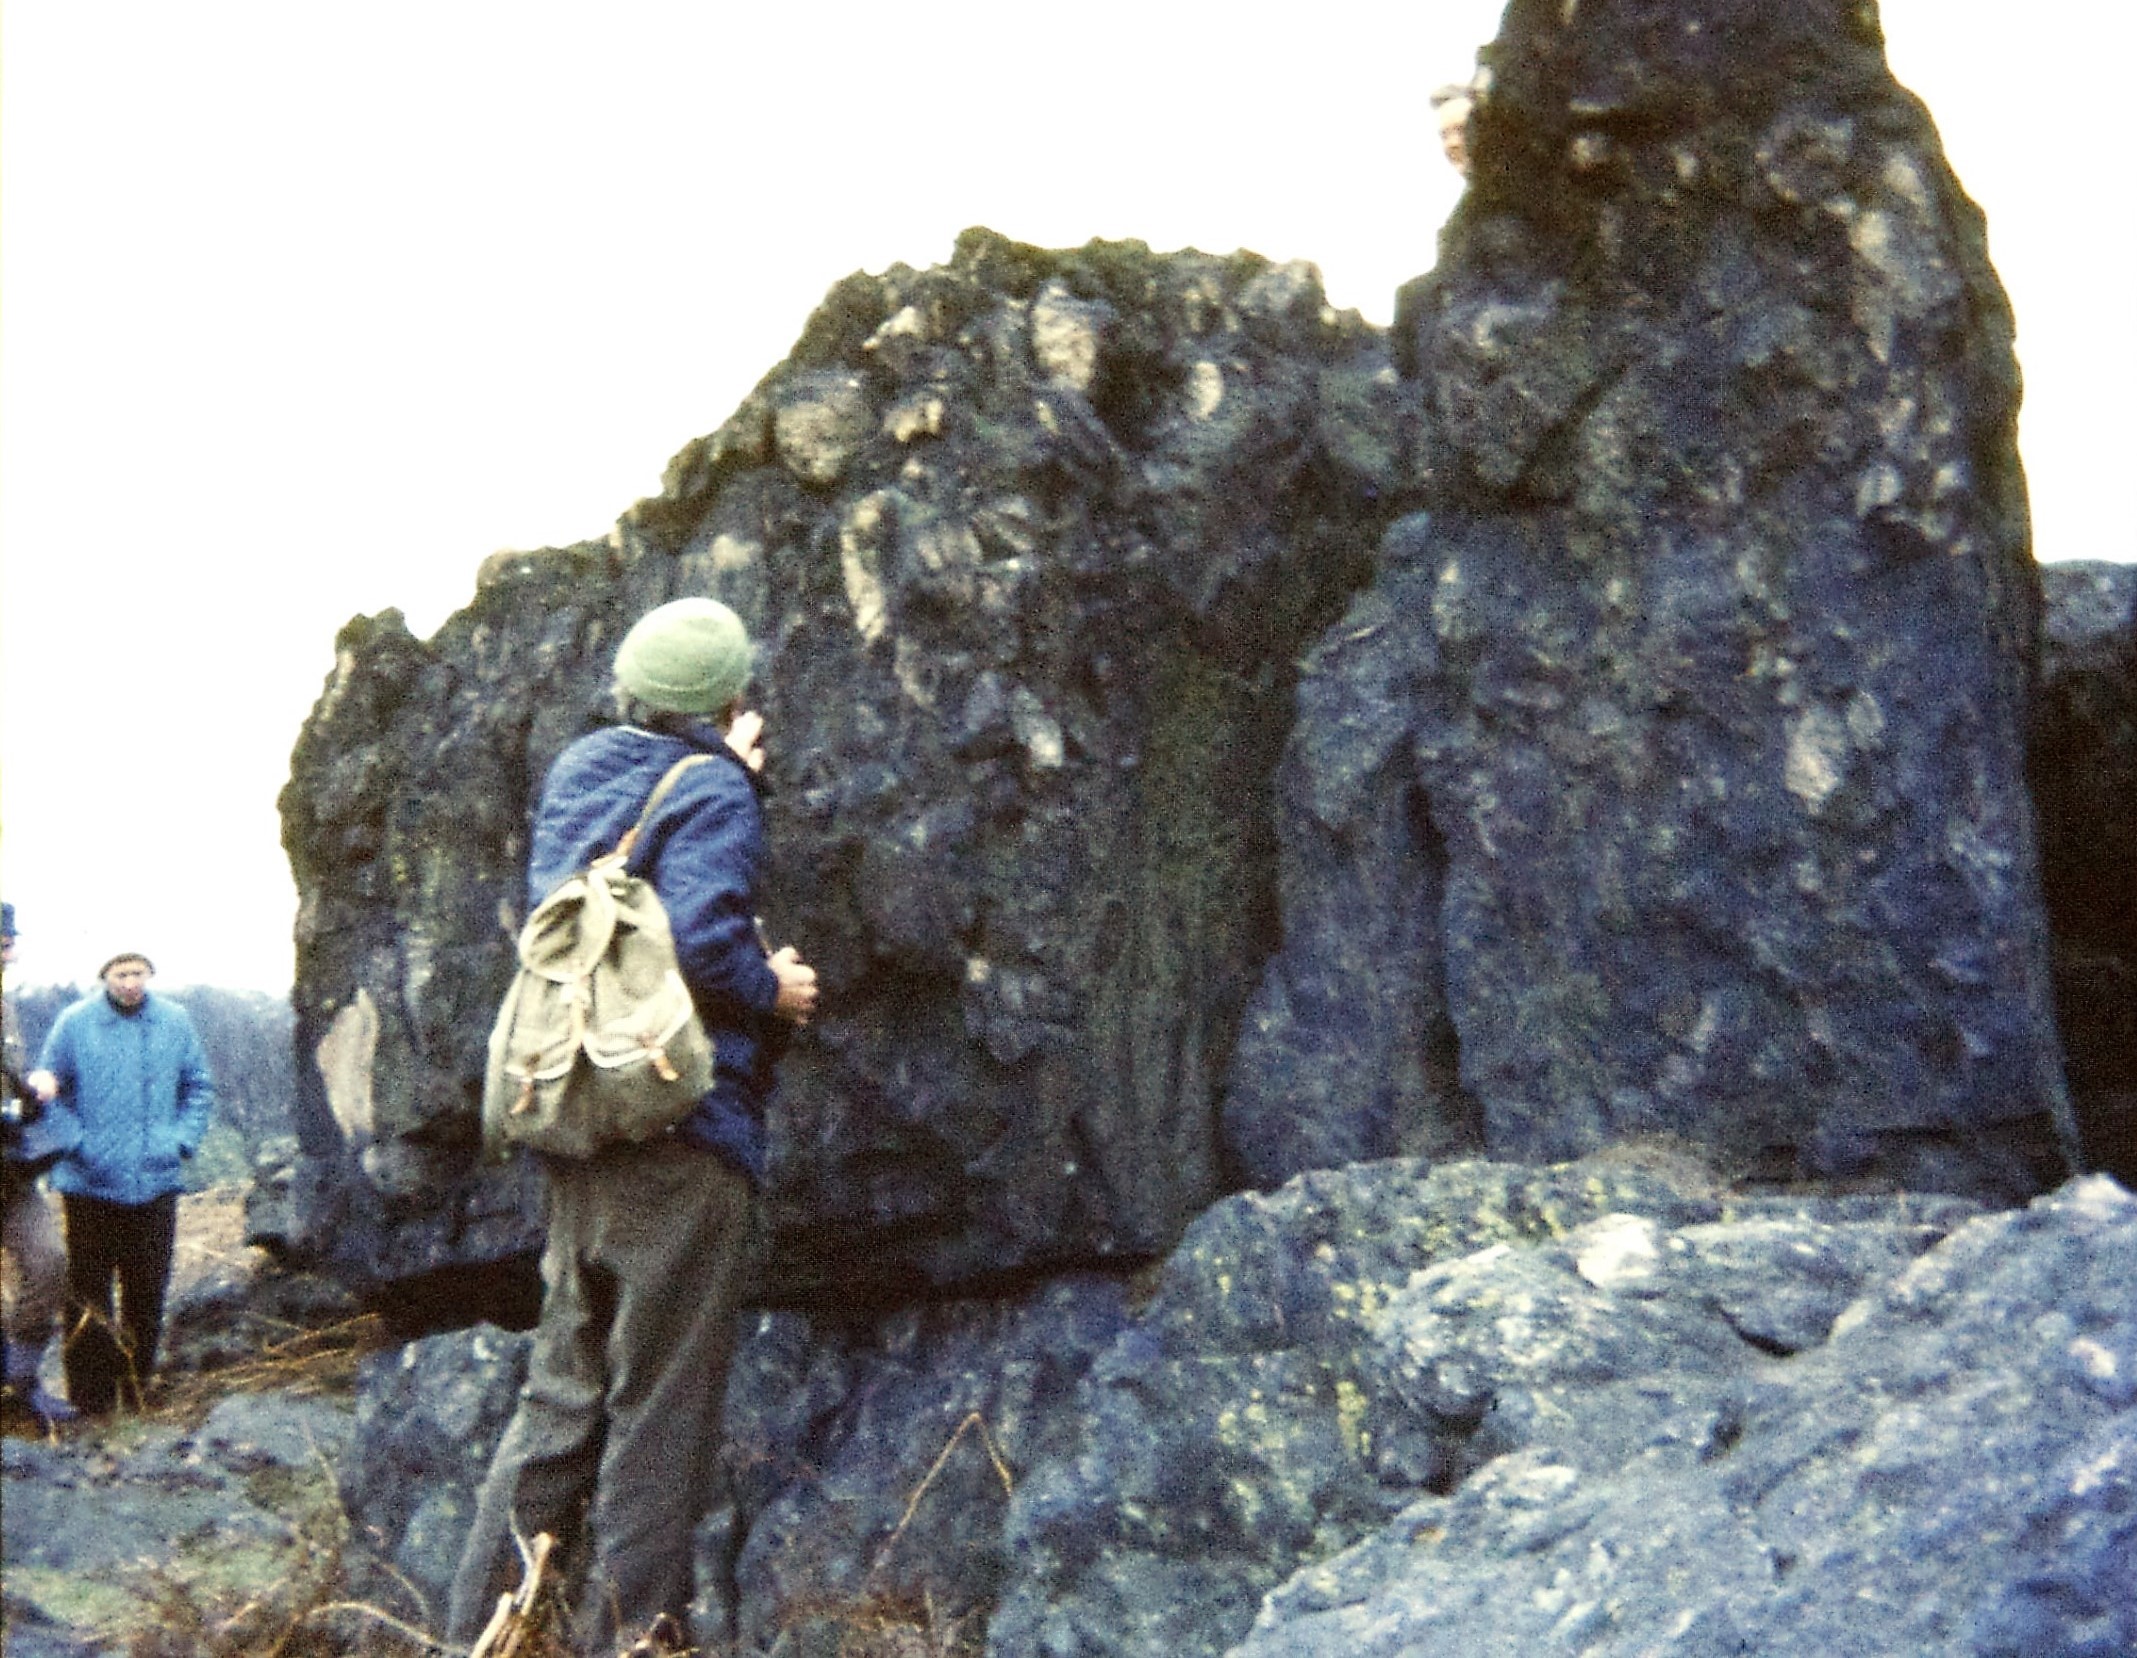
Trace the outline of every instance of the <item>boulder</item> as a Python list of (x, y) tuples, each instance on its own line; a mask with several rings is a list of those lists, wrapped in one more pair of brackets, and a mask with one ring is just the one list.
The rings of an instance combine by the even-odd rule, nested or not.
[(365, 1359), (358, 1369), (354, 1435), (340, 1468), (340, 1490), (356, 1547), (350, 1561), (352, 1584), (404, 1620), (433, 1631), (444, 1627), (453, 1577), (490, 1458), (516, 1406), (532, 1337), (484, 1325), (418, 1340)]
[(1368, 1386), (1431, 1416), (1450, 1398), (1475, 1402), (1475, 1439), (1491, 1441), (1492, 1458), (1457, 1488), (1416, 1498), (1365, 1543), (1303, 1571), (1269, 1597), (1234, 1658), (1470, 1658), (1482, 1654), (1938, 1652), (2103, 1655), (2137, 1647), (2137, 1418), (2137, 1324), (2126, 1289), (2137, 1260), (2137, 1198), (2095, 1175), (2019, 1211), (1980, 1217), (1845, 1307), (1823, 1342), (1766, 1359), (1768, 1339), (1745, 1327), (1728, 1266), (1761, 1255), (1753, 1301), (1792, 1280), (1816, 1297), (1833, 1262), (1818, 1228), (1743, 1238), (1620, 1215), (1571, 1235), (1562, 1249), (1486, 1252), (1421, 1273), (1381, 1316)]
[(791, 1054), (772, 1132), (773, 1298), (971, 1287), (1006, 1273), (1162, 1252), (1199, 1208), (1236, 1182), (1219, 1148), (1216, 1110), (1240, 1015), (1276, 935), (1269, 779), (1290, 722), (1294, 662), (1345, 603), (1411, 469), (1412, 411), (1379, 331), (1327, 306), (1312, 268), (1106, 243), (1054, 254), (972, 231), (946, 267), (847, 279), (830, 293), (793, 352), (723, 428), (675, 457), (662, 494), (630, 511), (607, 543), (491, 559), (470, 606), (420, 642), (392, 615), (349, 623), (283, 793), (284, 835), (298, 883), (299, 1158), (282, 1182), (286, 1247), (374, 1286), (446, 1285), (467, 1268), (532, 1257), (531, 1191), (476, 1164), (477, 1093), (485, 1034), (506, 977), (532, 799), (549, 762), (600, 705), (620, 630), (655, 602), (705, 591), (735, 604), (761, 647), (757, 684), (769, 727), (773, 869), (766, 921), (821, 968), (826, 1011)]
[(1515, 0), (1471, 124), (1474, 176), (1432, 273), (1404, 292), (1395, 349), (1425, 405), (1415, 513), (1390, 528), (1370, 587), (1311, 653), (1281, 774), (1284, 940), (1249, 1012), (1225, 1112), (1230, 1147), (1263, 1185), (1328, 1160), (1476, 1145), (1494, 1157), (1554, 1160), (1643, 1133), (1681, 1137), (1758, 1178), (1876, 1176), (2010, 1202), (2058, 1180), (2080, 1157), (2061, 1070), (2024, 745), (2039, 602), (2017, 455), (2010, 311), (1986, 260), (1981, 216), (1952, 180), (1925, 110), (1889, 78), (1872, 9), (1849, 0), (1582, 6)]
[(1153, 1256), (1222, 1191), (1360, 1157), (1478, 1153), (1549, 1161), (1643, 1134), (1677, 1135), (1759, 1178), (1874, 1176), (2012, 1201), (2052, 1185), (2082, 1154), (2062, 1075), (2024, 742), (2040, 602), (2017, 459), (2010, 313), (1925, 111), (1886, 72), (1873, 14), (1849, 0), (1509, 9), (1472, 122), (1473, 185), (1388, 337), (1326, 304), (1312, 267), (1109, 244), (1051, 253), (971, 231), (946, 266), (841, 281), (783, 364), (599, 543), (490, 559), (471, 605), (422, 642), (392, 613), (348, 625), (282, 801), (298, 888), (300, 1099), (290, 1247), (348, 1274), (497, 1317), (481, 1268), (532, 1261), (532, 1189), (475, 1163), (475, 1083), (516, 920), (530, 801), (551, 758), (598, 710), (619, 631), (648, 606), (687, 591), (724, 596), (751, 624), (771, 734), (772, 926), (823, 970), (827, 1012), (793, 1051), (772, 1132), (773, 1299), (974, 1291), (1000, 1275)]
[(1402, 1160), (1306, 1174), (1269, 1197), (1233, 1197), (1202, 1216), (1165, 1265), (1149, 1305), (1092, 1368), (1072, 1408), (1081, 1430), (1069, 1454), (1024, 1474), (1007, 1518), (1012, 1572), (990, 1629), (989, 1653), (1161, 1658), (1222, 1654), (1247, 1634), (1260, 1600), (1303, 1568), (1372, 1535), (1426, 1492), (1448, 1492), (1524, 1443), (1519, 1428), (1550, 1408), (1519, 1399), (1491, 1368), (1517, 1340), (1555, 1352), (1554, 1308), (1514, 1300), (1459, 1327), (1481, 1345), (1466, 1371), (1451, 1362), (1417, 1386), (1379, 1358), (1389, 1311), (1436, 1274), (1613, 1260), (1632, 1235), (1700, 1240), (1671, 1299), (1618, 1306), (1593, 1339), (1613, 1354), (1579, 1376), (1617, 1402), (1593, 1415), (1637, 1433), (1650, 1359), (1634, 1355), (1696, 1334), (1718, 1371), (1735, 1377), (1781, 1354), (1816, 1347), (1854, 1293), (1892, 1273), (1972, 1209), (1958, 1199), (1760, 1198), (1727, 1193), (1695, 1162), (1663, 1157), (1645, 1164), (1611, 1159), (1547, 1169)]

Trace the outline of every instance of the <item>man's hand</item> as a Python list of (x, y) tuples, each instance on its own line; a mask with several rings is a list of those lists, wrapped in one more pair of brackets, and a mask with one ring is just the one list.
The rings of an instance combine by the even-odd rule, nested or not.
[(806, 1025), (813, 1016), (818, 1002), (817, 971), (802, 961), (795, 947), (787, 946), (770, 955), (769, 964), (780, 983), (773, 1012), (797, 1025)]
[(725, 739), (728, 745), (752, 772), (761, 772), (766, 759), (761, 744), (764, 722), (763, 716), (755, 710), (746, 710), (738, 714), (728, 729)]
[(6, 1066), (4, 1072), (4, 1093), (0, 1093), (0, 1123), (10, 1130), (32, 1125), (41, 1119), (46, 1104), (30, 1090), (25, 1079), (11, 1066)]
[(49, 1103), (57, 1097), (59, 1090), (57, 1079), (50, 1071), (41, 1069), (32, 1072), (23, 1079), (26, 1087), (44, 1103)]

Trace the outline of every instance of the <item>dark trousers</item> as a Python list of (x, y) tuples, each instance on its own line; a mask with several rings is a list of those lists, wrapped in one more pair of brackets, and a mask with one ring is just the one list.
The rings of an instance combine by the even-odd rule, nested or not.
[(67, 1256), (67, 1311), (63, 1353), (69, 1400), (80, 1411), (109, 1414), (123, 1393), (137, 1409), (154, 1366), (175, 1247), (178, 1195), (173, 1193), (136, 1207), (71, 1193), (63, 1194)]

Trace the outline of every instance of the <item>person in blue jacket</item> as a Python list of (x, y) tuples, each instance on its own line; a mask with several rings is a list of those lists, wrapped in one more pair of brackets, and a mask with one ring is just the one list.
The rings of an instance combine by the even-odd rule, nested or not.
[(112, 957), (99, 971), (100, 989), (64, 1010), (49, 1032), (29, 1086), (49, 1105), (74, 1119), (75, 1141), (52, 1169), (51, 1184), (62, 1194), (67, 1254), (67, 1330), (63, 1353), (69, 1400), (78, 1411), (107, 1415), (124, 1395), (137, 1409), (154, 1369), (176, 1239), (178, 1202), (188, 1162), (202, 1143), (215, 1095), (202, 1043), (185, 1008), (147, 990), (154, 968), (146, 956), (131, 951)]
[(671, 925), (680, 970), (715, 1048), (714, 1084), (681, 1125), (643, 1145), (620, 1144), (585, 1160), (544, 1159), (548, 1218), (542, 1311), (519, 1404), (491, 1463), (451, 1590), (450, 1637), (473, 1643), (516, 1573), (513, 1541), (546, 1532), (589, 1562), (579, 1613), (584, 1650), (609, 1653), (634, 1640), (647, 1650), (683, 1650), (693, 1582), (692, 1542), (713, 1472), (735, 1313), (756, 1242), (755, 1196), (765, 1170), (765, 1117), (778, 1052), (817, 1006), (816, 974), (791, 947), (768, 952), (755, 919), (766, 844), (759, 795), (762, 717), (741, 707), (752, 664), (746, 629), (726, 605), (688, 597), (649, 611), (624, 636), (613, 667), (622, 723), (579, 738), (550, 767), (534, 817), (527, 882), (529, 906), (620, 842), (669, 768), (688, 755), (709, 757), (684, 771), (634, 843), (626, 868), (652, 883)]

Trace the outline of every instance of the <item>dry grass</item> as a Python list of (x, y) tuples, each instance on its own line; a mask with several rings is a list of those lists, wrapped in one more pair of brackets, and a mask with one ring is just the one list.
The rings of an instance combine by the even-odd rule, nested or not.
[[(146, 1571), (125, 1570), (108, 1579), (95, 1638), (99, 1649), (144, 1658), (314, 1658), (358, 1652), (397, 1655), (445, 1649), (378, 1609), (346, 1602), (348, 1528), (333, 1468), (323, 1455), (315, 1474), (294, 1479), (275, 1511), (289, 1529), (284, 1541), (243, 1544), (227, 1555), (211, 1543)], [(141, 1426), (197, 1427), (218, 1403), (234, 1394), (256, 1392), (331, 1397), (351, 1394), (358, 1359), (383, 1344), (383, 1322), (368, 1314), (318, 1328), (263, 1325), (263, 1344), (242, 1362), (200, 1372), (165, 1372), (152, 1383), (145, 1408), (106, 1429), (71, 1429), (59, 1440), (122, 1457)], [(171, 1285), (172, 1303), (215, 1276), (255, 1276), (266, 1257), (244, 1243), (243, 1193), (235, 1186), (182, 1195)], [(7, 1291), (12, 1297), (15, 1273), (9, 1261)]]
[(235, 1393), (270, 1391), (288, 1395), (342, 1397), (353, 1392), (356, 1368), (363, 1357), (387, 1346), (384, 1321), (376, 1314), (363, 1314), (319, 1329), (292, 1329), (288, 1336), (263, 1348), (257, 1357), (215, 1369), (169, 1376), (152, 1388), (145, 1418), (195, 1424), (223, 1399)]
[[(152, 1385), (142, 1416), (147, 1420), (196, 1426), (220, 1400), (234, 1393), (270, 1391), (308, 1397), (346, 1397), (353, 1393), (356, 1368), (363, 1356), (388, 1346), (383, 1320), (368, 1313), (316, 1328), (256, 1318), (264, 1339), (254, 1357), (200, 1371), (164, 1371)], [(265, 1252), (244, 1243), (244, 1189), (223, 1186), (181, 1196), (169, 1302), (174, 1306), (206, 1280), (230, 1271), (252, 1278), (269, 1262)]]
[(244, 1189), (239, 1186), (220, 1186), (181, 1195), (170, 1297), (174, 1303), (207, 1276), (223, 1266), (255, 1264), (264, 1253), (244, 1244)]
[(812, 1629), (821, 1640), (832, 1641), (836, 1658), (981, 1658), (985, 1644), (985, 1612), (977, 1610), (955, 1618), (945, 1616), (925, 1590), (917, 1595), (881, 1594), (860, 1600), (790, 1601), (780, 1622), (788, 1630)]
[(870, 1592), (863, 1599), (789, 1603), (782, 1621), (789, 1628), (812, 1624), (835, 1637), (837, 1658), (978, 1658), (984, 1647), (987, 1611), (977, 1608), (953, 1617), (945, 1614), (929, 1588), (901, 1589), (887, 1586), (888, 1566), (897, 1546), (960, 1445), (970, 1437), (982, 1449), (1005, 1496), (1014, 1495), (1014, 1479), (997, 1437), (982, 1412), (970, 1411), (957, 1423), (908, 1497), (900, 1518), (877, 1550), (867, 1580)]
[(926, 1496), (967, 1434), (975, 1430), (1006, 1497), (1014, 1495), (1014, 1481), (995, 1435), (982, 1414), (973, 1410), (963, 1418), (944, 1444), (920, 1482), (910, 1494), (901, 1518), (878, 1550), (870, 1575), (872, 1580), (881, 1573), (899, 1541), (905, 1533)]
[[(184, 1561), (126, 1584), (144, 1610), (102, 1633), (103, 1649), (138, 1658), (417, 1658), (462, 1650), (379, 1606), (348, 1598), (350, 1532), (332, 1467), (322, 1458), (320, 1475), (291, 1514), (285, 1567), (268, 1590), (228, 1588)], [(984, 1648), (985, 1608), (948, 1616), (928, 1591), (886, 1586), (891, 1557), (961, 1444), (971, 1440), (1007, 1493), (1014, 1488), (1007, 1460), (988, 1422), (975, 1411), (957, 1423), (908, 1497), (901, 1516), (878, 1550), (864, 1597), (790, 1602), (781, 1621), (789, 1630), (811, 1629), (818, 1646), (843, 1658), (978, 1658)], [(361, 1357), (388, 1345), (384, 1323), (374, 1314), (315, 1328), (292, 1327), (241, 1362), (198, 1372), (165, 1373), (154, 1385), (140, 1421), (193, 1428), (233, 1393), (256, 1392), (335, 1397), (350, 1394)], [(256, 1271), (265, 1257), (244, 1243), (243, 1191), (229, 1186), (182, 1197), (171, 1300), (221, 1273)], [(554, 1589), (545, 1587), (530, 1606), (510, 1658), (575, 1658), (566, 1612)], [(698, 1658), (738, 1658), (724, 1645), (698, 1650)]]

